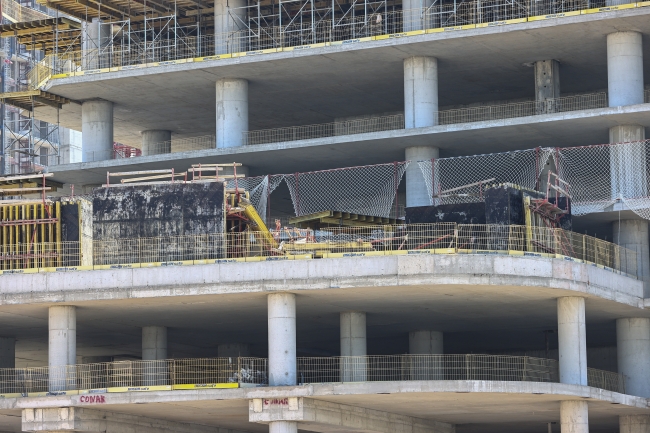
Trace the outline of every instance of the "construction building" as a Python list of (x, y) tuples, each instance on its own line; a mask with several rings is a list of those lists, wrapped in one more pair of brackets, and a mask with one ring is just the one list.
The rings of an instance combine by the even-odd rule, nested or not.
[(390, 433), (650, 433), (650, 139), (650, 0), (37, 0), (31, 3), (2, 0), (2, 149), (0, 170), (0, 432), (41, 432)]

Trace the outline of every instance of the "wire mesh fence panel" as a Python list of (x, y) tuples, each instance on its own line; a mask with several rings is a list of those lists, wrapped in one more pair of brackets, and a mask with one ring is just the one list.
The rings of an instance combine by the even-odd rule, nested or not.
[(203, 263), (207, 260), (220, 259), (292, 256), (302, 254), (324, 257), (326, 253), (389, 252), (405, 251), (409, 254), (490, 253), (496, 252), (507, 254), (513, 251), (561, 255), (600, 265), (637, 278), (637, 255), (634, 251), (597, 238), (556, 228), (504, 225), (434, 223), (430, 224), (390, 224), (354, 227), (327, 227), (315, 229), (278, 226), (267, 231), (251, 231), (206, 234), (105, 240), (84, 239), (80, 242), (51, 242), (27, 246), (22, 244), (7, 244), (3, 246), (0, 261), (3, 272), (7, 272), (54, 267), (58, 270), (75, 270), (78, 266), (95, 267), (110, 265), (150, 264), (173, 265), (177, 262)]
[[(296, 216), (301, 216), (328, 210), (383, 217), (388, 217), (391, 212), (399, 184), (409, 162), (396, 162), (393, 163), (300, 173), (284, 176), (284, 180), (289, 188)], [(326, 195), (322, 193), (324, 185), (328, 189), (339, 193)]]
[(625, 394), (625, 376), (618, 373), (595, 369), (591, 368), (587, 368), (587, 378), (588, 386), (607, 390)]
[[(92, 264), (91, 258), (87, 258), (88, 260), (84, 261), (83, 249), (84, 242), (72, 241), (50, 242), (17, 242), (9, 236), (6, 236), (0, 249), (0, 270), (9, 270), (28, 269), (52, 267), (71, 267)], [(86, 242), (93, 243), (90, 238)]]
[(363, 381), (435, 380), (478, 380), (513, 381), (557, 382), (559, 378), (558, 362), (554, 360), (536, 358), (498, 355), (370, 355), (368, 356), (334, 357), (301, 357), (297, 359), (297, 374), (300, 383), (354, 382)]
[(238, 374), (241, 370), (239, 358), (201, 358), (197, 359), (184, 359), (174, 360), (173, 379), (173, 384), (199, 384), (222, 383), (237, 383), (239, 378)]
[[(121, 361), (53, 367), (6, 368), (0, 370), (0, 393), (7, 394), (119, 388), (125, 391), (155, 386), (196, 385), (231, 383), (258, 385), (268, 385), (268, 360), (264, 358), (239, 357), (235, 358), (211, 358)], [(526, 356), (457, 354), (453, 355), (378, 355), (343, 357), (297, 357), (297, 366), (298, 383), (322, 383), (376, 381), (451, 380), (559, 382), (558, 361), (551, 359), (544, 359)], [(625, 389), (623, 376), (617, 373), (588, 368), (588, 386), (624, 393)]]

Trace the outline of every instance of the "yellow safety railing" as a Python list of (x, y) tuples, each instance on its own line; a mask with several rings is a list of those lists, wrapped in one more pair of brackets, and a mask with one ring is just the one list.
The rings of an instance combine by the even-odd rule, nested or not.
[(5, 273), (28, 272), (42, 272), (182, 265), (191, 265), (228, 262), (269, 261), (321, 258), (339, 258), (385, 255), (450, 254), (499, 254), (555, 258), (584, 262), (637, 278), (637, 257), (634, 251), (594, 237), (560, 229), (507, 225), (437, 223), (325, 228), (318, 230), (291, 228), (283, 228), (279, 230), (140, 238), (127, 238), (107, 240), (84, 239), (79, 242), (21, 244), (14, 241), (0, 256), (0, 270)]
[[(0, 368), (0, 397), (34, 396), (72, 392), (88, 397), (80, 399), (81, 403), (102, 403), (101, 394), (118, 392), (229, 388), (249, 386), (268, 386), (268, 362), (266, 358), (235, 357), (227, 358), (166, 359), (162, 360), (132, 360), (50, 367)], [(380, 355), (337, 357), (297, 357), (297, 383), (329, 383), (429, 380), (456, 380), (507, 381), (549, 383), (559, 383), (558, 360), (537, 358), (526, 356), (463, 354), (446, 355)], [(624, 376), (618, 373), (587, 368), (588, 386), (625, 394)]]

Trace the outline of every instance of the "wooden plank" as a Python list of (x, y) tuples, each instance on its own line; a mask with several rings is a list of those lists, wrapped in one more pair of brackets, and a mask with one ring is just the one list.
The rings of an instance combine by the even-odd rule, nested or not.
[(110, 176), (121, 176), (142, 175), (154, 174), (163, 173), (168, 173), (170, 174), (174, 171), (171, 169), (161, 169), (157, 170), (146, 170), (142, 171), (120, 172), (109, 172)]
[(32, 193), (45, 191), (49, 191), (52, 189), (49, 187), (39, 187), (35, 188), (28, 188), (8, 189), (6, 190), (0, 189), (0, 194), (9, 195), (22, 195), (22, 193)]
[(303, 222), (308, 222), (318, 220), (325, 217), (332, 217), (332, 211), (325, 211), (302, 216), (290, 218), (289, 221), (290, 224), (297, 224)]
[(125, 179), (123, 179), (119, 182), (124, 183), (128, 183), (140, 181), (157, 179), (173, 177), (177, 177), (184, 176), (188, 173), (184, 172), (183, 172), (181, 173), (167, 174), (150, 176), (133, 178)]
[(54, 175), (54, 173), (44, 173), (42, 174), (38, 174), (22, 175), (12, 176), (0, 177), (0, 182), (6, 182), (19, 180), (28, 179), (47, 177), (50, 177)]

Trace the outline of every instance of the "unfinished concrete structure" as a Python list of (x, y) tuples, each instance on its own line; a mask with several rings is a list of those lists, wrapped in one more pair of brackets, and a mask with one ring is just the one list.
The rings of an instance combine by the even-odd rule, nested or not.
[[(151, 228), (182, 221), (176, 213), (167, 220), (155, 215), (120, 247), (123, 255), (139, 254), (137, 260), (121, 259), (84, 266), (5, 269), (0, 277), (1, 372), (0, 431), (195, 431), (273, 433), (362, 431), (366, 432), (649, 432), (650, 272), (646, 127), (650, 126), (649, 62), (650, 9), (647, 2), (409, 2), (336, 1), (332, 3), (224, 1), (90, 2), (51, 0), (46, 5), (79, 22), (78, 26), (59, 21), (26, 24), (5, 30), (35, 32), (23, 42), (44, 53), (22, 91), (2, 94), (7, 104), (31, 103), (38, 117), (83, 132), (83, 162), (49, 166), (53, 180), (87, 194), (107, 181), (107, 172), (187, 171), (197, 164), (241, 162), (238, 172), (267, 183), (254, 203), (268, 224), (287, 216), (305, 217), (296, 190), (305, 191), (314, 171), (373, 164), (393, 165), (396, 180), (385, 213), (371, 215), (345, 208), (321, 208), (320, 228), (369, 216), (395, 227), (405, 208), (440, 208), (454, 187), (446, 187), (438, 159), (530, 149), (568, 148), (632, 141), (630, 145), (598, 148), (607, 169), (594, 170), (593, 183), (604, 193), (572, 214), (572, 231), (550, 227), (584, 249), (541, 251), (530, 233), (518, 235), (514, 226), (534, 227), (529, 221), (500, 223), (509, 233), (466, 228), (495, 224), (483, 204), (483, 222), (438, 220), (424, 236), (411, 226), (391, 231), (399, 241), (379, 249), (374, 239), (346, 238), (340, 250), (299, 250), (281, 237), (266, 256), (227, 248), (223, 255), (178, 258), (175, 243), (164, 260), (147, 254), (161, 249)], [(533, 185), (511, 185), (533, 201), (543, 196), (552, 173), (565, 177), (571, 149), (535, 156)], [(345, 190), (350, 196), (370, 189), (357, 179), (341, 177), (320, 184), (322, 196)], [(117, 158), (114, 141), (142, 150), (138, 157)], [(489, 169), (468, 195), (484, 195)], [(97, 239), (91, 256), (110, 250), (107, 238)], [(292, 173), (271, 189), (272, 173)], [(251, 239), (223, 240), (239, 248)], [(577, 169), (594, 169), (587, 157)], [(441, 237), (448, 243), (420, 247)], [(491, 167), (488, 158), (470, 167)]]

